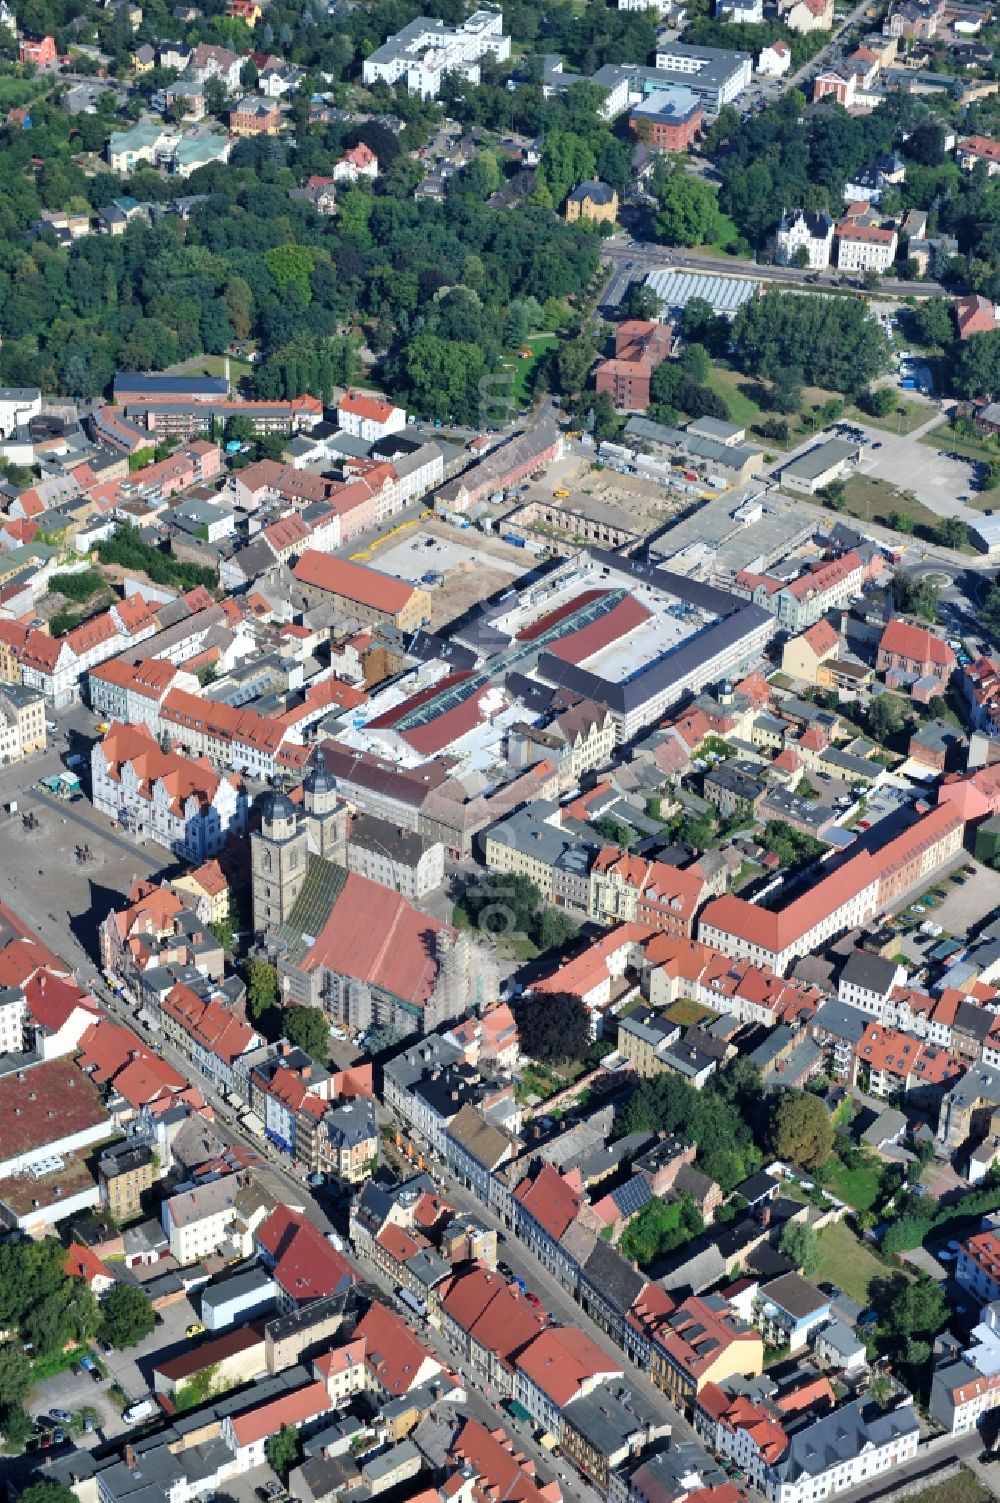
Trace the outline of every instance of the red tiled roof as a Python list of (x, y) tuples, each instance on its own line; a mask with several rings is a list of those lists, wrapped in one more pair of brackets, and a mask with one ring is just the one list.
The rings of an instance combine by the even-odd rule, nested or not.
[(405, 1394), (420, 1381), (424, 1381), (430, 1373), (441, 1371), (441, 1365), (433, 1353), (415, 1337), (402, 1317), (375, 1300), (355, 1329), (354, 1337), (366, 1341), (366, 1363), (381, 1388), (392, 1396)]
[(287, 1425), (298, 1426), (328, 1411), (331, 1405), (325, 1383), (318, 1381), (277, 1398), (231, 1420), (233, 1434), (239, 1449), (248, 1446), (266, 1437), (276, 1434)]
[(345, 412), (380, 423), (388, 421), (394, 409), (393, 404), (384, 398), (379, 398), (353, 390), (348, 390), (338, 404), (338, 411)]
[(301, 965), (307, 973), (321, 966), (363, 982), (371, 983), (411, 1004), (422, 1008), (433, 993), (439, 969), (434, 947), (439, 935), (453, 935), (453, 930), (442, 921), (418, 911), (406, 898), (359, 874), (349, 873), (323, 928)]
[(290, 1298), (298, 1304), (329, 1296), (355, 1280), (349, 1264), (302, 1213), (282, 1204), (274, 1210), (256, 1233), (257, 1242), (274, 1261), (274, 1278)]
[(311, 550), (306, 550), (296, 564), (293, 572), (298, 582), (341, 596), (370, 608), (395, 614), (404, 609), (414, 594), (412, 587), (393, 577), (359, 565)]
[(609, 1357), (581, 1328), (570, 1327), (549, 1327), (538, 1336), (517, 1359), (517, 1368), (560, 1409), (569, 1403), (591, 1380), (602, 1375), (620, 1375), (622, 1370), (619, 1360)]
[(35, 1022), (51, 1033), (57, 1033), (77, 1009), (83, 1009), (97, 1017), (99, 1010), (93, 998), (84, 992), (72, 981), (40, 970), (25, 984), (24, 993), (29, 1011)]
[(554, 1165), (546, 1162), (533, 1180), (526, 1178), (515, 1188), (514, 1197), (554, 1241), (558, 1242), (577, 1217), (584, 1199)]

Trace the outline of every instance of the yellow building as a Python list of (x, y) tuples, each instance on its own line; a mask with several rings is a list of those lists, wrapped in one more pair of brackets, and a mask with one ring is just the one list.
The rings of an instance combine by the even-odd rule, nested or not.
[(229, 883), (218, 860), (213, 858), (192, 870), (184, 873), (171, 883), (172, 887), (185, 895), (189, 894), (194, 901), (199, 917), (206, 923), (218, 923), (226, 920), (230, 913), (230, 894)]
[(791, 637), (784, 646), (782, 658), (782, 672), (813, 685), (818, 683), (817, 673), (821, 664), (836, 655), (840, 646), (839, 634), (825, 619), (821, 619), (797, 636)]
[(98, 1164), (98, 1179), (103, 1203), (118, 1223), (126, 1223), (142, 1215), (142, 1195), (152, 1189), (156, 1176), (156, 1160), (148, 1146), (142, 1145), (133, 1147), (124, 1142), (115, 1145), (102, 1156)]
[(756, 1377), (762, 1374), (764, 1350), (761, 1334), (739, 1317), (729, 1304), (717, 1296), (700, 1297), (692, 1296), (672, 1314), (660, 1333), (653, 1337), (650, 1349), (650, 1377), (680, 1408), (686, 1407), (708, 1383), (721, 1384), (733, 1376)]
[(568, 222), (572, 223), (582, 219), (597, 223), (617, 223), (618, 197), (613, 187), (597, 180), (588, 180), (573, 190), (567, 198), (565, 209), (565, 217)]
[(46, 744), (45, 702), (42, 694), (19, 683), (7, 682), (0, 689), (0, 763), (15, 763), (37, 751), (45, 751)]

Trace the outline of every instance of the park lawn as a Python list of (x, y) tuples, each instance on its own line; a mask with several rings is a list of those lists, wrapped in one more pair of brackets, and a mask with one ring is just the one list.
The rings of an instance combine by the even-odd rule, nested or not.
[(730, 248), (740, 237), (740, 233), (732, 218), (719, 210), (717, 231), (710, 243), (691, 248), (692, 253), (729, 259), (749, 259), (749, 257), (737, 257)]
[[(205, 355), (191, 361), (186, 361), (171, 369), (167, 374), (178, 372), (185, 374), (224, 377), (226, 357), (221, 355)], [(229, 364), (231, 385), (237, 385), (242, 378), (251, 376), (254, 368), (249, 361), (237, 356), (229, 356)]]
[(41, 89), (39, 81), (12, 77), (0, 77), (0, 106), (4, 109), (17, 108), (24, 105), (40, 93)]
[(957, 1474), (941, 1482), (932, 1485), (918, 1492), (913, 1492), (906, 1495), (907, 1503), (986, 1503), (993, 1496), (974, 1474), (963, 1467)]
[(885, 1276), (886, 1268), (844, 1222), (840, 1221), (825, 1228), (817, 1235), (821, 1261), (812, 1282), (829, 1282), (840, 1288), (851, 1298), (863, 1306), (868, 1305), (868, 1287), (873, 1278)]
[(514, 401), (520, 409), (526, 407), (531, 399), (528, 386), (529, 378), (539, 358), (557, 345), (559, 339), (554, 333), (530, 336), (525, 343), (525, 348), (530, 348), (534, 352), (532, 358), (504, 360), (504, 368), (514, 372)]
[(880, 1167), (875, 1161), (865, 1159), (853, 1170), (840, 1163), (831, 1178), (825, 1182), (824, 1188), (859, 1211), (868, 1210), (873, 1206), (878, 1195), (881, 1179)]

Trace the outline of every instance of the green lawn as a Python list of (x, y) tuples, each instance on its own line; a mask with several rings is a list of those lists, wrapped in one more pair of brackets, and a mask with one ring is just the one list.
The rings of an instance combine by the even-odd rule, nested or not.
[(0, 108), (6, 110), (24, 105), (41, 92), (41, 86), (39, 81), (12, 77), (0, 77)]
[(708, 384), (728, 405), (732, 421), (742, 426), (748, 426), (762, 421), (768, 416), (749, 393), (755, 383), (752, 378), (724, 366), (712, 366)]
[(841, 1163), (836, 1172), (824, 1185), (832, 1194), (860, 1211), (870, 1209), (875, 1202), (880, 1188), (881, 1172), (879, 1163), (872, 1159), (865, 1159), (854, 1169), (849, 1169)]
[(740, 237), (740, 232), (731, 218), (720, 211), (717, 231), (711, 243), (692, 248), (692, 254), (697, 254), (721, 257), (727, 259), (747, 259), (735, 257), (731, 248)]
[(883, 419), (873, 417), (853, 404), (849, 404), (845, 410), (845, 419), (895, 434), (909, 434), (929, 420), (934, 415), (935, 409), (928, 404), (901, 400), (896, 412)]
[(885, 1275), (885, 1267), (842, 1220), (819, 1232), (818, 1240), (821, 1257), (821, 1263), (814, 1277), (814, 1282), (830, 1282), (843, 1290), (848, 1296), (864, 1306), (868, 1305), (868, 1286), (873, 1278)]
[[(206, 355), (184, 362), (172, 368), (167, 374), (177, 371), (190, 374), (218, 377), (224, 376), (226, 356), (218, 355)], [(231, 385), (236, 386), (242, 378), (252, 375), (253, 368), (249, 361), (232, 355), (229, 360)]]
[(885, 522), (892, 511), (905, 511), (916, 525), (922, 524), (930, 528), (935, 527), (939, 519), (934, 513), (917, 500), (902, 496), (890, 482), (867, 475), (854, 474), (846, 481), (845, 498), (847, 513), (866, 522)]
[(534, 350), (533, 358), (528, 359), (515, 358), (504, 362), (504, 367), (514, 372), (514, 400), (519, 409), (526, 407), (530, 400), (529, 379), (539, 358), (558, 344), (558, 337), (553, 334), (542, 334), (529, 337), (524, 347)]
[(681, 998), (665, 1010), (665, 1017), (679, 1026), (684, 1027), (694, 1026), (709, 1020), (713, 1020), (719, 1015), (707, 1007), (689, 998)]

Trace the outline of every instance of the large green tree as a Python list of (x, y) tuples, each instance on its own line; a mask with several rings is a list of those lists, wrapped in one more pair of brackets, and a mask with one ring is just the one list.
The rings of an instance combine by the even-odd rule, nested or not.
[(821, 1099), (811, 1094), (795, 1091), (781, 1091), (777, 1097), (772, 1114), (769, 1135), (769, 1149), (775, 1156), (807, 1169), (814, 1169), (827, 1161), (833, 1149), (834, 1131), (828, 1108)]
[(102, 1302), (100, 1334), (103, 1342), (120, 1350), (137, 1344), (146, 1338), (154, 1330), (155, 1318), (151, 1302), (142, 1290), (124, 1283), (118, 1283), (107, 1294)]
[(669, 245), (692, 246), (709, 243), (714, 239), (719, 223), (719, 213), (716, 193), (708, 183), (678, 166), (660, 175), (653, 185), (657, 206), (653, 220), (656, 237)]
[(862, 392), (888, 364), (888, 344), (881, 326), (859, 299), (796, 295), (774, 288), (743, 305), (733, 321), (732, 337), (739, 366), (749, 373), (774, 380), (782, 369), (799, 369), (807, 383), (849, 393)]
[(284, 1010), (282, 1025), (286, 1038), (318, 1061), (325, 1062), (329, 1052), (329, 1023), (323, 1009), (303, 1006), (290, 1006)]
[(527, 1056), (545, 1064), (562, 1064), (581, 1059), (588, 1049), (591, 1039), (591, 1020), (587, 1009), (579, 997), (566, 993), (547, 993), (526, 996), (515, 1007), (521, 1051)]

